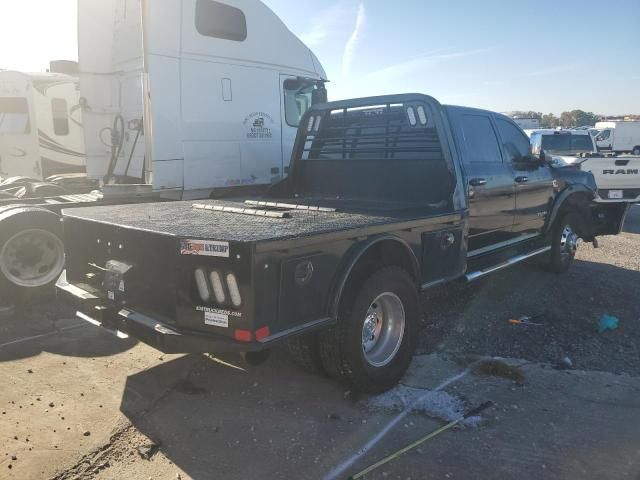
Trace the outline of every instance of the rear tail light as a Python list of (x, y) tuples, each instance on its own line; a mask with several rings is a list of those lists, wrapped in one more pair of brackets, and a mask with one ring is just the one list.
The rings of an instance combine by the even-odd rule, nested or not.
[(200, 268), (195, 270), (195, 279), (198, 292), (200, 297), (203, 302), (209, 302), (211, 298), (210, 290), (208, 285), (206, 275), (203, 269)]
[(227, 285), (232, 304), (236, 307), (238, 307), (241, 305), (242, 301), (238, 285), (237, 280), (234, 274), (231, 273), (226, 276)]
[(211, 284), (213, 289), (214, 296), (216, 301), (221, 304), (225, 303), (226, 297), (221, 277), (217, 271), (213, 271), (210, 275)]
[(251, 342), (253, 338), (252, 332), (247, 330), (236, 329), (234, 332), (234, 336), (235, 340), (242, 342)]

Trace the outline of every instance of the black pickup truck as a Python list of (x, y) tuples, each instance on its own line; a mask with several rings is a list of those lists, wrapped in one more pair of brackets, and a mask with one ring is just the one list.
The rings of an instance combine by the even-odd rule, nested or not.
[(305, 114), (297, 135), (288, 178), (273, 187), (266, 198), (77, 208), (63, 211), (67, 269), (58, 282), (59, 292), (78, 304), (78, 316), (122, 335), (130, 335), (166, 353), (238, 351), (255, 362), (275, 343), (285, 340), (294, 359), (310, 369), (321, 369), (361, 391), (378, 392), (392, 387), (404, 374), (413, 354), (420, 324), (419, 291), (456, 279), (469, 281), (537, 255), (555, 272), (565, 271), (572, 262), (579, 239), (594, 241), (597, 235), (620, 233), (628, 206), (593, 203), (596, 187), (592, 174), (571, 168), (550, 168), (542, 158), (531, 155), (529, 141), (520, 128), (507, 117), (484, 110), (442, 105), (429, 96), (410, 94), (342, 101), (314, 106)]

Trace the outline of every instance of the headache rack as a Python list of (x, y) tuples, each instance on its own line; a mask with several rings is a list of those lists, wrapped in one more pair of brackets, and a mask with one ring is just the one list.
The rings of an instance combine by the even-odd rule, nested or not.
[(403, 103), (389, 103), (384, 104), (341, 108), (310, 115), (306, 125), (306, 137), (301, 159), (306, 160), (322, 159), (331, 160), (399, 160), (433, 156), (441, 157), (441, 149), (436, 129), (428, 105), (419, 102)]
[(330, 198), (433, 204), (449, 200), (455, 184), (455, 174), (443, 151), (441, 107), (435, 99), (424, 95), (408, 94), (341, 101), (313, 106), (303, 117), (294, 149), (291, 173), (294, 195)]

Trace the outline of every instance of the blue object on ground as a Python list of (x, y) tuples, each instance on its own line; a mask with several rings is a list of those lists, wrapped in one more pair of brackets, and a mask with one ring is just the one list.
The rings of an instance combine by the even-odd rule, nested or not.
[(607, 330), (615, 330), (618, 326), (619, 320), (617, 317), (605, 314), (600, 318), (599, 325), (599, 333), (603, 333)]

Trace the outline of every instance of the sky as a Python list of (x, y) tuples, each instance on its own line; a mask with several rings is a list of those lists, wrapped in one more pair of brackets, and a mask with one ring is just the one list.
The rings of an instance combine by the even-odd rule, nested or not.
[[(437, 0), (265, 0), (266, 4), (317, 54), (331, 81), (328, 86), (330, 99), (409, 92), (426, 93), (445, 103), (473, 106), (499, 111), (530, 110), (556, 113), (577, 108), (609, 115), (640, 113), (640, 0), (450, 0), (446, 2)], [(73, 59), (77, 57), (76, 0), (0, 0), (0, 67), (29, 71), (44, 71), (50, 59)]]

